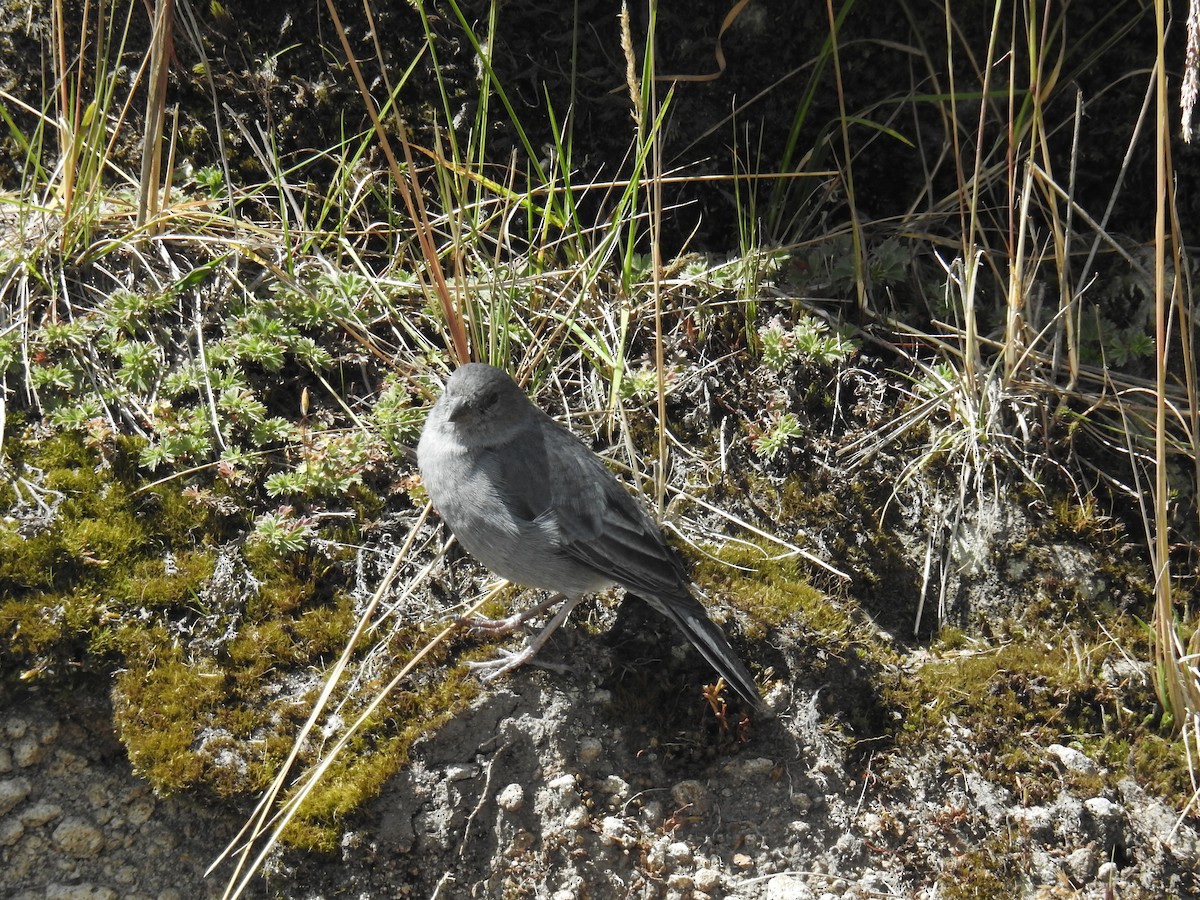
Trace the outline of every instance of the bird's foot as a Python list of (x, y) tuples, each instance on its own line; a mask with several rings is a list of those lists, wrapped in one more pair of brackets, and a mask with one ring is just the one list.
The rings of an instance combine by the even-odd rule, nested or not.
[(472, 661), (467, 663), (468, 668), (479, 674), (482, 681), (489, 682), (523, 665), (529, 664), (552, 671), (563, 673), (571, 671), (571, 667), (565, 663), (553, 662), (537, 658), (537, 649), (530, 643), (518, 650), (501, 650), (497, 658), (484, 661)]
[(456, 618), (455, 623), (463, 627), (493, 635), (501, 635), (506, 634), (514, 630), (524, 623), (529, 618), (520, 613), (518, 613), (501, 619), (495, 619), (471, 616)]
[(500, 619), (494, 619), (470, 616), (457, 618), (456, 623), (473, 630), (480, 631), (493, 635), (501, 635), (509, 633), (543, 612), (566, 599), (564, 594), (559, 593), (551, 596), (531, 608)]
[[(490, 681), (520, 666), (531, 662), (553, 633), (565, 620), (582, 598), (565, 598), (560, 595), (551, 600), (558, 602), (563, 599), (569, 600), (555, 614), (540, 633), (527, 642), (525, 646), (518, 650), (501, 650), (498, 658), (489, 661), (469, 662), (468, 667), (479, 673), (484, 681)], [(569, 671), (569, 666), (537, 661), (539, 666), (560, 671)], [(546, 603), (541, 608), (546, 608), (553, 603)], [(503, 623), (510, 620), (499, 620)]]
[(499, 656), (495, 659), (483, 661), (471, 661), (467, 663), (468, 668), (479, 674), (483, 681), (491, 681), (512, 670), (530, 661), (534, 656), (528, 645), (518, 650), (501, 650)]

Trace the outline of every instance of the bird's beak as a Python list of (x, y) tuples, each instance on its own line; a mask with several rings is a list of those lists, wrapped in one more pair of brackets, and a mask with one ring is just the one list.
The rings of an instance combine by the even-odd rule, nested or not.
[(449, 421), (456, 422), (463, 418), (470, 409), (470, 405), (465, 398), (452, 401), (447, 417)]

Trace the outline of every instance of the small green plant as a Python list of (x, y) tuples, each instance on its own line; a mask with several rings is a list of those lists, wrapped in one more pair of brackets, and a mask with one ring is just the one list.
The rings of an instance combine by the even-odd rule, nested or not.
[(223, 170), (216, 166), (206, 166), (196, 171), (193, 176), (198, 185), (204, 188), (212, 199), (219, 199), (225, 191), (225, 182)]
[(308, 497), (338, 495), (361, 483), (363, 470), (375, 455), (383, 451), (376, 436), (360, 431), (342, 433), (332, 432), (316, 435), (302, 445), (300, 462), (290, 471), (276, 473), (267, 478), (264, 488), (271, 497), (285, 496)]
[(1095, 365), (1109, 365), (1121, 368), (1137, 360), (1153, 357), (1155, 348), (1154, 338), (1143, 325), (1133, 324), (1122, 327), (1098, 313), (1094, 316), (1084, 316), (1081, 323), (1080, 354), (1084, 362)]
[[(635, 399), (641, 402), (647, 402), (656, 397), (658, 389), (658, 375), (654, 365), (649, 362), (644, 362), (638, 367), (626, 369), (621, 382), (621, 395), (626, 399)], [(664, 379), (668, 390), (676, 381), (679, 375), (678, 370), (668, 366), (664, 374)]]
[(380, 437), (391, 446), (413, 445), (418, 438), (424, 421), (425, 411), (419, 407), (414, 408), (408, 391), (403, 381), (394, 374), (389, 373), (371, 411), (371, 419)]
[(752, 438), (752, 446), (759, 457), (766, 460), (772, 460), (796, 437), (803, 433), (803, 428), (799, 419), (795, 414), (788, 412), (778, 416), (767, 429)]
[(278, 510), (261, 515), (255, 522), (253, 531), (249, 537), (251, 541), (262, 544), (279, 554), (302, 552), (317, 535), (312, 518), (295, 516), (291, 506), (282, 506)]
[(763, 365), (777, 374), (800, 359), (831, 366), (844, 361), (859, 349), (854, 342), (835, 331), (831, 331), (826, 323), (811, 316), (802, 316), (791, 329), (786, 329), (781, 318), (777, 315), (767, 325), (760, 328), (759, 333)]

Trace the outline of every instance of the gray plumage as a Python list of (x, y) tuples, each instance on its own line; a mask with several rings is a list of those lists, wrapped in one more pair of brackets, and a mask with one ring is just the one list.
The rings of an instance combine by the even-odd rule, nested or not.
[(751, 675), (691, 591), (685, 570), (652, 518), (592, 451), (533, 404), (505, 372), (486, 364), (468, 363), (456, 370), (428, 416), (418, 447), (418, 463), (432, 503), (463, 546), (491, 571), (517, 584), (561, 593), (572, 600), (568, 610), (583, 596), (617, 584), (638, 595), (677, 624), (704, 657), (745, 700), (758, 707), (761, 703)]

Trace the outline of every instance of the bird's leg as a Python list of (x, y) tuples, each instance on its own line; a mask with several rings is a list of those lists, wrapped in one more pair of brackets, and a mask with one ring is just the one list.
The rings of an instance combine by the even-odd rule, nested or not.
[[(519, 650), (513, 651), (502, 651), (497, 659), (479, 662), (471, 662), (467, 664), (471, 669), (482, 672), (482, 680), (489, 681), (499, 676), (531, 661), (557, 628), (561, 626), (575, 606), (581, 601), (582, 597), (567, 598), (560, 594), (551, 599), (558, 602), (564, 599), (567, 601), (542, 630)], [(543, 609), (553, 604), (543, 604)]]
[(458, 624), (494, 635), (500, 635), (508, 633), (520, 626), (530, 619), (542, 613), (566, 599), (566, 595), (561, 593), (555, 593), (531, 608), (502, 619), (491, 619), (479, 617), (462, 617), (457, 620)]

